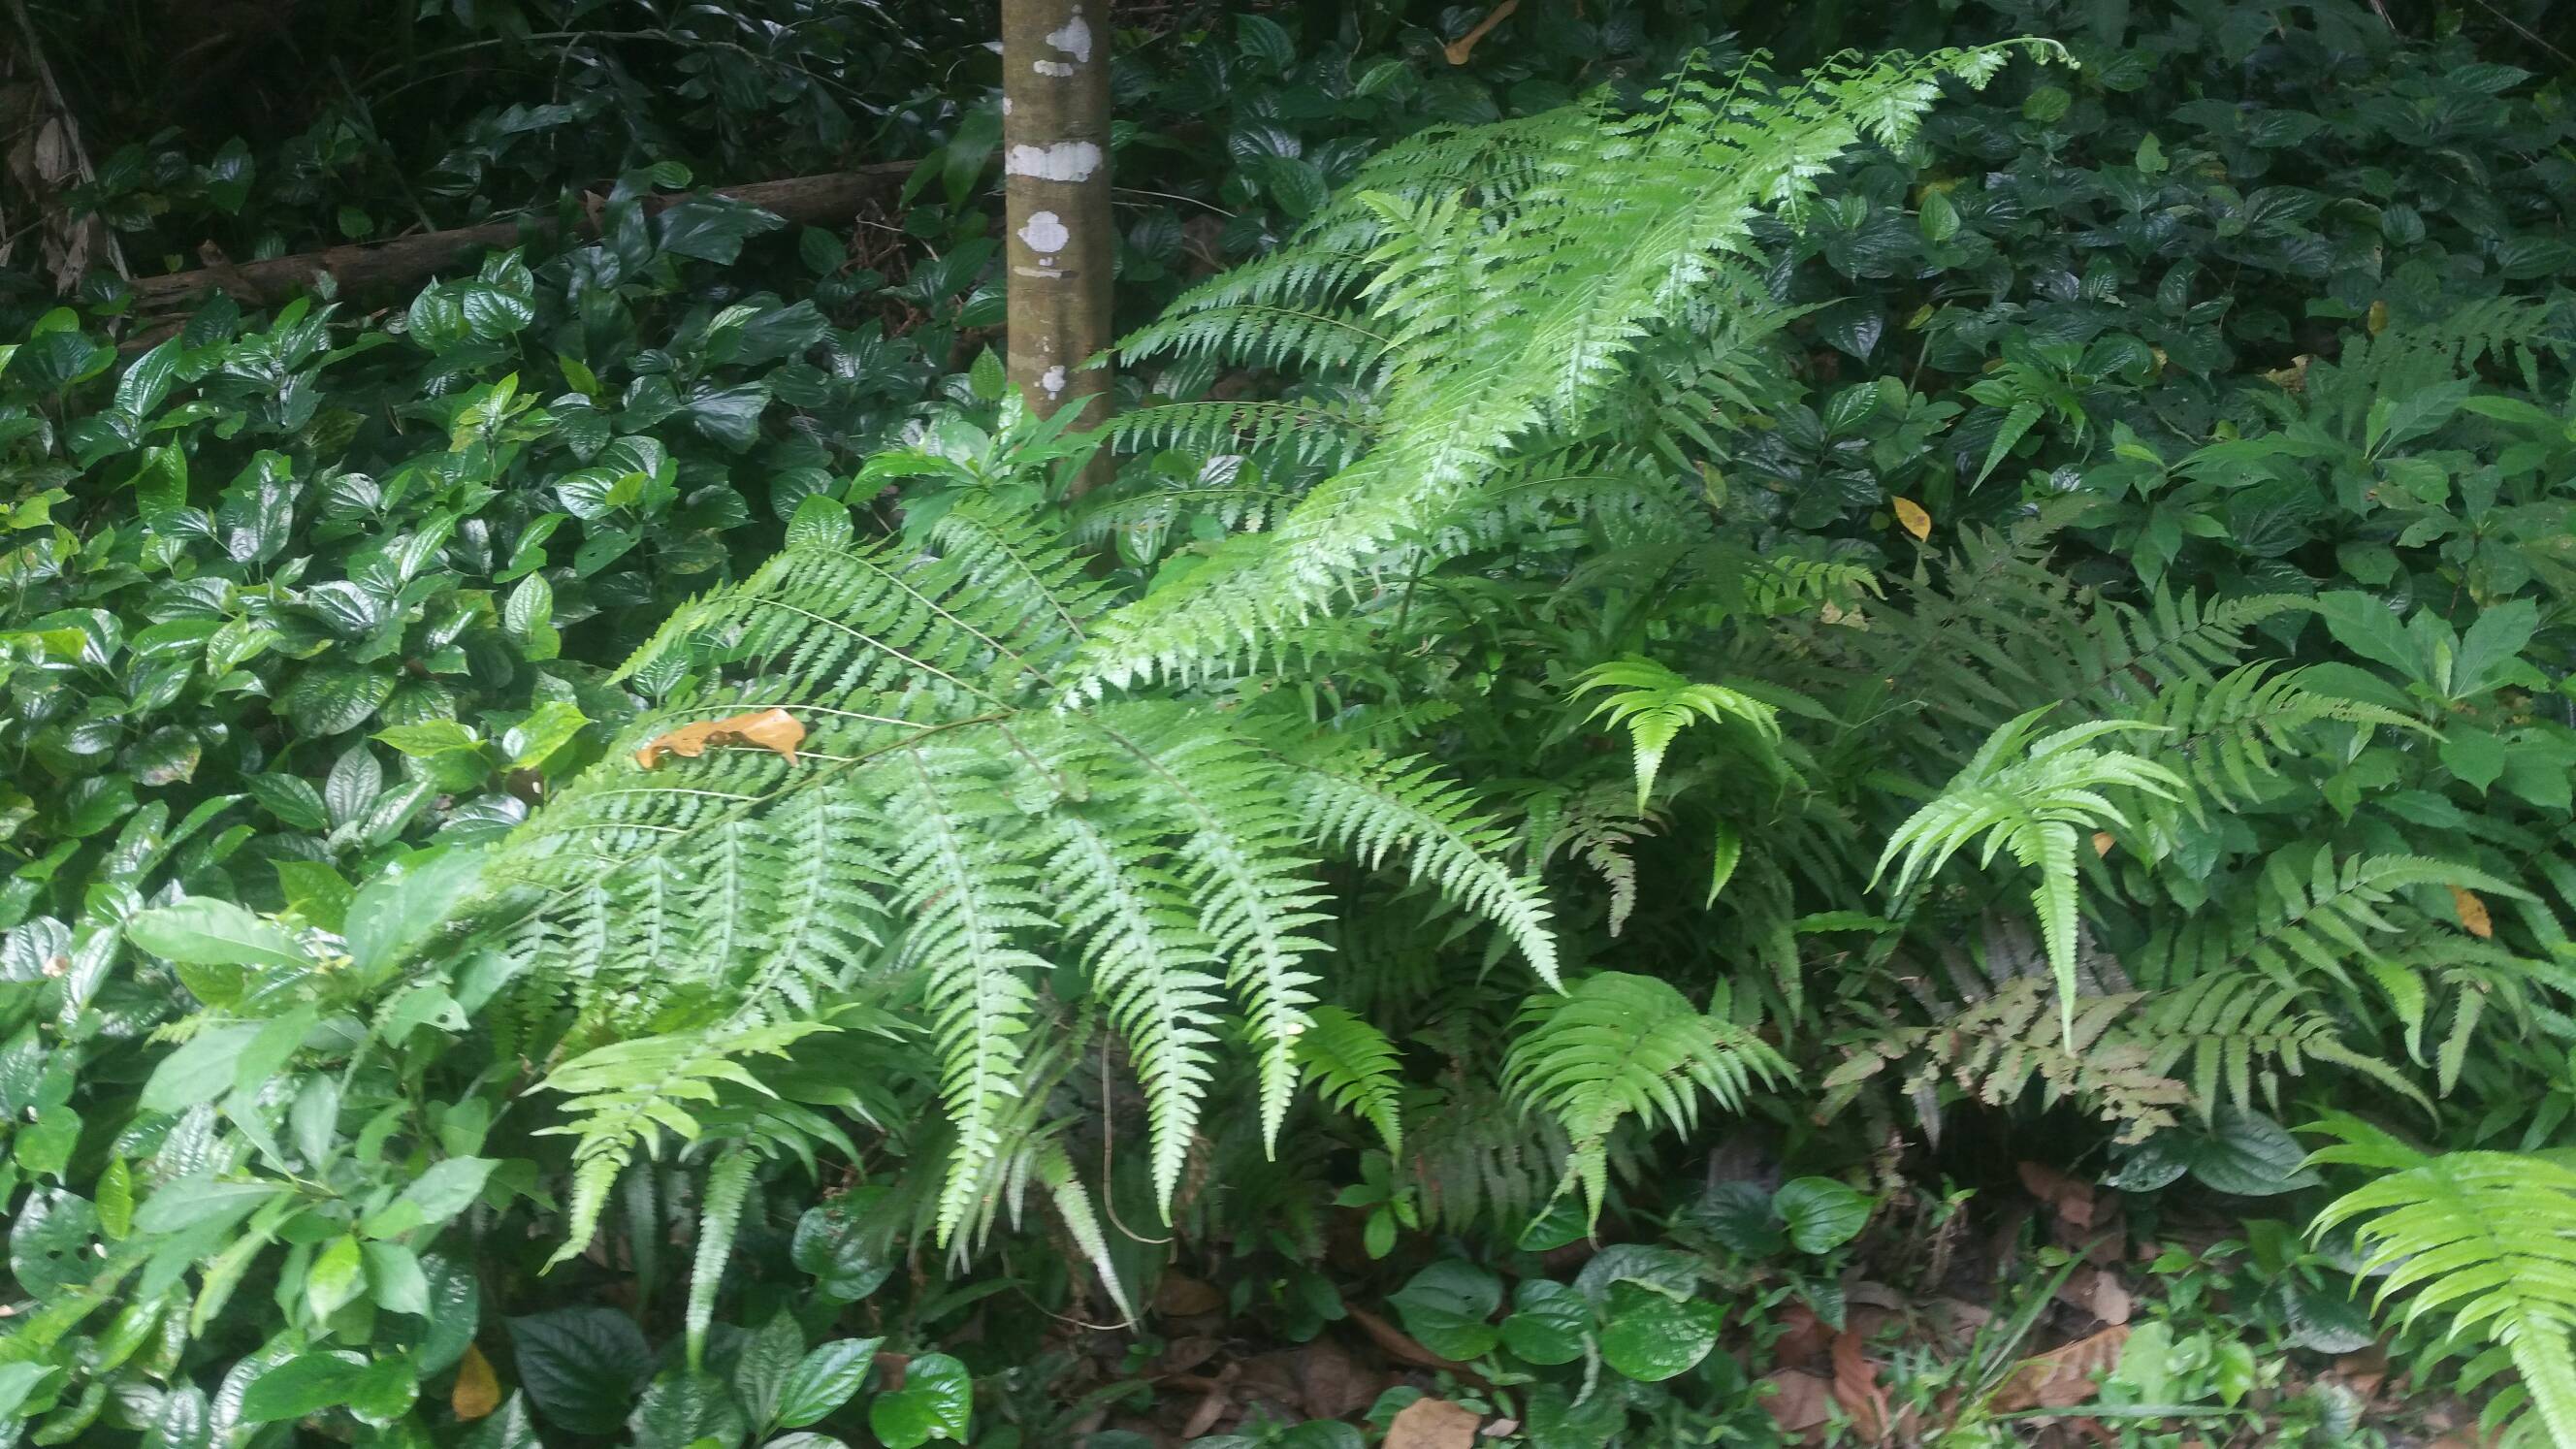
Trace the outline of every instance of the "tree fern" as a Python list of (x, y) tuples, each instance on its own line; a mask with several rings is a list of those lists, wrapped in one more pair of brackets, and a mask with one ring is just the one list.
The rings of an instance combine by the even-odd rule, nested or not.
[(1597, 1221), (1607, 1189), (1608, 1138), (1622, 1120), (1634, 1116), (1686, 1131), (1696, 1124), (1702, 1092), (1730, 1111), (1740, 1108), (1753, 1084), (1776, 1085), (1792, 1075), (1785, 1060), (1753, 1033), (1715, 1014), (1703, 1014), (1669, 984), (1651, 977), (1604, 971), (1579, 980), (1562, 996), (1533, 997), (1523, 1011), (1522, 1030), (1504, 1064), (1504, 1082), (1522, 1100), (1545, 1109), (1562, 1125), (1573, 1146), (1560, 1187), (1580, 1185), (1590, 1214)]
[(1322, 739), (1283, 713), (1216, 712), (1145, 700), (1054, 710), (1055, 674), (1100, 616), (1100, 594), (1068, 555), (1018, 518), (972, 498), (952, 504), (913, 540), (868, 549), (808, 539), (735, 586), (692, 602), (628, 662), (624, 676), (665, 701), (628, 736), (638, 742), (692, 721), (781, 708), (805, 731), (794, 757), (746, 742), (642, 766), (631, 744), (573, 781), (485, 861), (481, 935), (510, 963), (511, 1017), (535, 1023), (570, 1005), (549, 1039), (584, 1055), (550, 1080), (581, 1125), (574, 1232), (585, 1239), (618, 1166), (685, 1119), (677, 1103), (703, 1100), (742, 1051), (771, 1049), (756, 1029), (816, 1024), (860, 986), (918, 1010), (936, 1058), (939, 1101), (953, 1132), (932, 1227), (956, 1242), (1027, 1165), (1018, 1138), (1041, 1128), (1020, 1109), (1030, 1052), (1057, 1010), (1038, 985), (1077, 962), (1105, 1021), (1122, 1035), (1146, 1096), (1156, 1195), (1169, 1203), (1233, 1016), (1248, 1041), (1265, 1137), (1276, 1138), (1303, 1070), (1295, 1052), (1310, 1019), (1323, 897), (1317, 853), (1399, 870), (1493, 924), (1550, 980), (1557, 953), (1536, 884), (1502, 860), (1509, 840), (1425, 766)]

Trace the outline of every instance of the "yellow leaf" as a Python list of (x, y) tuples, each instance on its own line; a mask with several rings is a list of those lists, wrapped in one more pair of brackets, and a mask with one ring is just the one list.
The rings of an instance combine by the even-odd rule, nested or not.
[(488, 1416), (499, 1406), (501, 1395), (494, 1369), (476, 1345), (469, 1344), (465, 1350), (451, 1394), (451, 1408), (458, 1419), (469, 1421)]
[(2493, 937), (2494, 929), (2488, 908), (2479, 896), (2463, 888), (2454, 885), (2451, 889), (2458, 918), (2463, 929), (2476, 938), (2487, 939)]
[(636, 752), (636, 760), (644, 769), (654, 769), (665, 756), (699, 757), (710, 747), (728, 744), (743, 744), (780, 753), (791, 764), (797, 763), (797, 748), (806, 735), (805, 728), (784, 709), (776, 708), (688, 725), (658, 736)]
[(1891, 499), (1891, 505), (1898, 521), (1907, 532), (1919, 540), (1927, 539), (1932, 526), (1932, 517), (1920, 504), (1901, 496)]
[(2388, 324), (2389, 308), (2384, 300), (2375, 300), (2370, 306), (2367, 313), (2366, 322), (2368, 332), (2375, 337), (2382, 333)]

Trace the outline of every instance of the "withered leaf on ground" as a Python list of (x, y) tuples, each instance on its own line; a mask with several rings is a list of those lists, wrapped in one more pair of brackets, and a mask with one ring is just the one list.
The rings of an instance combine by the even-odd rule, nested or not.
[(1990, 1411), (2013, 1412), (2037, 1408), (2065, 1408), (2091, 1399), (2099, 1388), (2095, 1376), (2115, 1365), (2131, 1330), (2122, 1324), (2022, 1361), (1988, 1401)]
[(1847, 1330), (1837, 1335), (1832, 1346), (1832, 1397), (1852, 1423), (1856, 1435), (1864, 1442), (1875, 1443), (1885, 1437), (1889, 1426), (1889, 1408), (1886, 1394), (1876, 1381), (1876, 1365), (1864, 1355), (1861, 1334)]
[(1480, 1420), (1476, 1413), (1448, 1400), (1426, 1396), (1404, 1407), (1391, 1421), (1383, 1449), (1472, 1449)]
[(1832, 1400), (1828, 1381), (1819, 1375), (1801, 1370), (1778, 1370), (1764, 1377), (1762, 1382), (1769, 1390), (1760, 1401), (1785, 1433), (1798, 1433), (1824, 1423), (1830, 1418)]

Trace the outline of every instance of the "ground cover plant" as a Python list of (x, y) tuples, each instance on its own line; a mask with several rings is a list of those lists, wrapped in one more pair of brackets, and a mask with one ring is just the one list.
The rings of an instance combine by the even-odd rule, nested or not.
[[(310, 110), (161, 130), (104, 45), (60, 67), (106, 161), (44, 221), (171, 257), (202, 241), (259, 252), (525, 210), (530, 224), (386, 307), (331, 297), (136, 316), (112, 267), (13, 275), (0, 398), (9, 527), (0, 620), (0, 1110), (9, 1152), (0, 1424), (33, 1443), (1277, 1446), (2576, 1441), (2576, 1189), (2563, 1153), (2576, 1081), (2570, 590), (2576, 583), (2576, 113), (2537, 16), (2395, 17), (2365, 6), (2007, 5), (1779, 17), (1695, 4), (1116, 8), (1117, 416), (1093, 434), (1035, 414), (1005, 379), (992, 23), (903, 7), (423, 5), (400, 32), (304, 34), (349, 80)], [(799, 227), (690, 186), (887, 158), (922, 158), (896, 207)], [(20, 61), (90, 34), (77, 7), (33, 6)], [(464, 57), (470, 78), (399, 123), (390, 97)]]

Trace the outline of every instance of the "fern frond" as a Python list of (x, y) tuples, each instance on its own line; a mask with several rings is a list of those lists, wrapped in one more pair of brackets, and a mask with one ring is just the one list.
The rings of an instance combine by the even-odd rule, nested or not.
[(938, 1228), (943, 1241), (953, 1238), (975, 1205), (970, 1196), (986, 1165), (1006, 1150), (1001, 1121), (1014, 1100), (1035, 998), (1030, 982), (1047, 964), (1020, 943), (1046, 921), (1035, 866), (994, 848), (991, 823), (1013, 809), (981, 752), (931, 745), (904, 752), (913, 775), (888, 801), (888, 815), (905, 829), (904, 847), (892, 863), (911, 913), (905, 953), (926, 969), (922, 994), (942, 1058), (941, 1095), (957, 1137), (947, 1187), (940, 1198)]
[(2546, 1431), (2557, 1444), (2576, 1443), (2576, 1352), (2569, 1335), (2576, 1326), (2576, 1170), (2551, 1157), (2477, 1151), (2425, 1155), (2347, 1114), (2334, 1113), (2310, 1128), (2341, 1139), (2311, 1156), (2309, 1162), (2378, 1168), (2387, 1174), (2338, 1199), (2321, 1212), (2310, 1229), (2313, 1235), (2352, 1221), (2356, 1240), (2367, 1253), (2363, 1273), (2381, 1276), (2374, 1307), (2412, 1289), (2401, 1323), (2438, 1310), (2450, 1318), (2454, 1332), (2500, 1345), (2508, 1351)]
[(1824, 1079), (1819, 1120), (1838, 1111), (1871, 1079), (1895, 1065), (1911, 1064), (1903, 1089), (1917, 1104), (1918, 1114), (1937, 1141), (1939, 1126), (1937, 1088), (1944, 1082), (1991, 1106), (2018, 1101), (2036, 1076), (2044, 1105), (2073, 1097), (2103, 1120), (2121, 1127), (2120, 1140), (2135, 1142), (2176, 1124), (2178, 1111), (2189, 1099), (2189, 1088), (2152, 1068), (2147, 1046), (2109, 1037), (2114, 1023), (2140, 999), (2135, 993), (2085, 998), (2058, 1012), (2048, 1012), (2041, 982), (2020, 977), (1934, 1026), (1899, 1028), (1865, 1035), (1846, 1044), (1852, 1055)]
[(1312, 1011), (1306, 1031), (1297, 1039), (1297, 1057), (1327, 1103), (1360, 1119), (1375, 1129), (1391, 1154), (1401, 1152), (1403, 1139), (1395, 1048), (1382, 1031), (1339, 1007), (1321, 1005)]
[(2135, 754), (2094, 748), (2092, 742), (2112, 734), (2154, 729), (2133, 721), (2092, 721), (2033, 739), (2038, 720), (2054, 706), (2042, 706), (2002, 726), (1938, 796), (1908, 818), (1890, 838), (1871, 881), (1873, 888), (1889, 863), (1903, 857), (1894, 889), (1903, 897), (1973, 840), (1984, 837), (1981, 867), (2002, 850), (2041, 876), (2032, 896), (2063, 1006), (2065, 1035), (2072, 1039), (2076, 965), (2078, 849), (2086, 832), (2130, 822), (2101, 792), (2116, 787), (2169, 800), (2185, 783), (2169, 769)]
[(695, 1140), (702, 1127), (686, 1104), (717, 1104), (724, 1083), (761, 1094), (771, 1091), (738, 1062), (743, 1056), (783, 1054), (796, 1040), (831, 1029), (826, 1023), (807, 1021), (707, 1028), (642, 1037), (599, 1047), (557, 1067), (540, 1086), (565, 1095), (566, 1123), (537, 1129), (539, 1135), (574, 1136), (574, 1193), (567, 1211), (567, 1240), (547, 1262), (548, 1269), (585, 1250), (595, 1230), (610, 1187), (639, 1150), (650, 1153), (665, 1130), (684, 1141)]
[(2152, 996), (2131, 1021), (2131, 1032), (2149, 1047), (2148, 1070), (2167, 1075), (2188, 1061), (2188, 1079), (2205, 1118), (2223, 1104), (2252, 1109), (2259, 1089), (2265, 1105), (2277, 1108), (2280, 1076), (2303, 1076), (2312, 1060), (2359, 1072), (2432, 1113), (2432, 1103), (2395, 1068), (2345, 1044), (2340, 1026), (2324, 1013), (2307, 1009), (2305, 992), (2254, 974), (2210, 975), (2174, 990)]
[(1755, 1082), (1773, 1086), (1794, 1076), (1786, 1060), (1754, 1034), (1714, 1014), (1703, 1014), (1669, 984), (1655, 978), (1602, 971), (1573, 983), (1563, 996), (1534, 996), (1522, 1011), (1522, 1032), (1504, 1061), (1504, 1083), (1523, 1101), (1543, 1108), (1561, 1123), (1573, 1145), (1560, 1187), (1580, 1184), (1591, 1216), (1597, 1221), (1607, 1189), (1607, 1144), (1611, 1131), (1625, 1118), (1635, 1116), (1685, 1132), (1695, 1125), (1702, 1092), (1728, 1110), (1739, 1110)]
[(686, 1359), (692, 1372), (702, 1370), (706, 1343), (724, 1271), (729, 1261), (736, 1230), (752, 1189), (757, 1157), (749, 1150), (734, 1148), (718, 1156), (708, 1171), (697, 1233), (697, 1243), (685, 1316)]
[(2382, 960), (2377, 941), (2401, 935), (2412, 918), (2399, 904), (2399, 892), (2421, 886), (2465, 887), (2507, 898), (2527, 897), (2520, 888), (2466, 865), (2414, 856), (2349, 856), (2338, 862), (2330, 851), (2301, 846), (2273, 853), (2231, 897), (2233, 908), (2200, 913), (2157, 933), (2129, 959), (2140, 985), (2161, 989), (2227, 970), (2255, 970), (2284, 985), (2295, 985), (2312, 972), (2349, 987), (2351, 967), (2370, 967)]
[(2260, 661), (2239, 666), (2206, 683), (2193, 674), (2177, 678), (2137, 715), (2141, 721), (2171, 731), (2156, 753), (2192, 785), (2185, 802), (2198, 819), (2205, 805), (2240, 807), (2268, 794), (2279, 771), (2278, 754), (2303, 749), (2302, 729), (2327, 720), (2425, 733), (2427, 728), (2408, 714), (2311, 688), (2312, 670), (2276, 671), (2272, 663)]
[[(1794, 215), (1834, 159), (1866, 136), (1901, 142), (1934, 98), (1943, 74), (1976, 84), (2002, 64), (2000, 48), (1822, 70), (1802, 88), (1779, 88), (1749, 70), (1722, 89), (1686, 75), (1651, 97), (1641, 114), (1613, 117), (1602, 103), (1430, 143), (1459, 183), (1446, 191), (1401, 182), (1401, 171), (1373, 167), (1306, 241), (1226, 299), (1259, 302), (1262, 288), (1314, 305), (1360, 274), (1369, 331), (1384, 339), (1383, 423), (1367, 452), (1316, 487), (1256, 549), (1237, 549), (1123, 611), (1086, 648), (1076, 689), (1094, 695), (1151, 677), (1188, 678), (1263, 650), (1267, 639), (1328, 611), (1378, 555), (1456, 510), (1538, 439), (1581, 440), (1630, 368), (1641, 339), (1720, 277), (1721, 258), (1748, 248), (1753, 217), (1766, 208)], [(1225, 304), (1214, 294), (1184, 306), (1185, 313)]]
[(1461, 907), (1492, 920), (1519, 949), (1532, 971), (1551, 986), (1558, 984), (1558, 952), (1545, 902), (1535, 882), (1502, 864), (1506, 833), (1473, 812), (1475, 801), (1425, 767), (1363, 750), (1296, 757), (1290, 786), (1292, 806), (1313, 839), (1375, 869), (1392, 852), (1405, 861), (1414, 880), (1429, 883)]
[(1583, 674), (1574, 691), (1576, 697), (1597, 689), (1614, 690), (1593, 709), (1590, 719), (1609, 716), (1613, 727), (1625, 728), (1633, 738), (1638, 810), (1644, 810), (1667, 749), (1683, 728), (1697, 721), (1747, 726), (1758, 741), (1767, 746), (1776, 743), (1781, 735), (1775, 708), (1739, 691), (1719, 685), (1695, 683), (1650, 659), (1630, 658), (1599, 665)]
[(1057, 908), (1071, 936), (1082, 942), (1104, 1019), (1124, 1037), (1146, 1101), (1156, 1206), (1167, 1215), (1184, 1167), (1212, 1072), (1222, 982), (1219, 964), (1187, 891), (1160, 861), (1159, 842), (1150, 826), (1120, 822), (1106, 812), (1066, 812), (1056, 825), (1061, 843), (1049, 860), (1046, 876), (1056, 884)]

